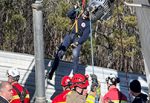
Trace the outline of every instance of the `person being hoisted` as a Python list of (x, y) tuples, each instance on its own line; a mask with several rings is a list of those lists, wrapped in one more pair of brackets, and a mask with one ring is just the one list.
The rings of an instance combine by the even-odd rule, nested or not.
[(113, 8), (114, 0), (92, 0), (92, 1), (88, 3), (87, 7), (85, 7), (85, 0), (82, 0), (82, 10), (80, 10), (80, 4), (78, 1), (77, 3), (67, 14), (67, 16), (72, 20), (70, 21), (74, 22), (72, 27), (69, 33), (64, 38), (64, 40), (59, 47), (56, 53), (54, 61), (51, 68), (50, 73), (48, 70), (47, 75), (47, 77), (50, 79), (52, 79), (52, 77), (59, 64), (59, 60), (62, 59), (63, 56), (70, 45), (73, 47), (73, 63), (74, 65), (73, 70), (73, 74), (78, 73), (78, 65), (80, 53), (81, 47), (84, 42), (88, 39), (91, 31), (91, 22), (93, 23), (97, 21), (98, 20), (107, 20), (111, 17)]
[(78, 10), (79, 8), (79, 4), (76, 5), (70, 10), (69, 11), (67, 14), (67, 16), (71, 19), (72, 23), (73, 21), (74, 23), (71, 29), (69, 34), (66, 34), (63, 41), (59, 47), (56, 53), (54, 61), (52, 65), (52, 68), (48, 75), (48, 78), (51, 79), (52, 79), (53, 74), (57, 68), (59, 64), (59, 60), (62, 59), (62, 58), (69, 46), (72, 46), (73, 50), (73, 63), (74, 65), (73, 70), (73, 74), (78, 73), (78, 65), (80, 53), (81, 47), (84, 42), (89, 38), (90, 31), (90, 27), (89, 12), (86, 10), (85, 10), (79, 14)]

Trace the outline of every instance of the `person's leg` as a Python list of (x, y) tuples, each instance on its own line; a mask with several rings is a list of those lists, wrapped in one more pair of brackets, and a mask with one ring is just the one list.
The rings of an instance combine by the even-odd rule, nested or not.
[(73, 49), (73, 65), (74, 63), (73, 67), (74, 65), (73, 70), (73, 74), (78, 73), (78, 71), (79, 67), (78, 69), (79, 63), (79, 59), (81, 47), (80, 43), (76, 48)]
[(64, 39), (59, 48), (57, 52), (57, 57), (58, 55), (59, 59), (63, 59), (62, 58), (68, 48), (72, 42), (74, 34), (67, 34), (64, 38)]
[(51, 80), (54, 73), (56, 71), (59, 64), (60, 58), (61, 60), (64, 55), (71, 42), (71, 35), (69, 35), (67, 34), (64, 38), (63, 44), (62, 42), (58, 49), (55, 55), (55, 58), (50, 71), (48, 77), (50, 80)]

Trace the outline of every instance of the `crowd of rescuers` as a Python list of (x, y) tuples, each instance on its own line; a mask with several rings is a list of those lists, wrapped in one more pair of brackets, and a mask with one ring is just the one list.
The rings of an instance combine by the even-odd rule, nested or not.
[[(63, 91), (54, 98), (53, 97), (52, 103), (130, 103), (127, 99), (127, 97), (120, 91), (119, 90), (116, 86), (120, 81), (118, 77), (116, 75), (110, 74), (106, 79), (107, 87), (108, 91), (107, 92), (103, 97), (101, 96), (100, 83), (97, 79), (97, 76), (94, 74), (91, 75), (91, 87), (89, 93), (87, 89), (87, 88), (89, 85), (89, 77), (90, 76), (77, 73), (78, 74), (74, 74), (72, 78), (68, 76), (64, 76), (61, 81), (61, 85), (63, 89)], [(148, 103), (147, 95), (142, 93), (141, 92), (141, 85), (139, 81), (137, 80), (133, 80), (130, 84), (130, 90), (131, 94), (135, 97), (132, 103)]]
[[(116, 86), (120, 81), (118, 77), (116, 75), (112, 74), (111, 74), (106, 78), (106, 82), (108, 91), (107, 92), (102, 98), (101, 93), (100, 81), (98, 81), (97, 76), (94, 74), (90, 74), (91, 80), (88, 75), (80, 74), (81, 73), (77, 73), (73, 75), (73, 77), (65, 76), (63, 77), (61, 81), (61, 85), (63, 89), (63, 91), (52, 100), (52, 103), (129, 103), (129, 101), (127, 101), (127, 97), (120, 91), (119, 90)], [(1, 81), (0, 84), (0, 103), (30, 103), (30, 99), (28, 90), (24, 87), (22, 86), (18, 83), (20, 76), (20, 72), (16, 69), (10, 69), (7, 71), (8, 81)], [(148, 97), (147, 95), (142, 93), (141, 90), (141, 85), (139, 81), (138, 80), (134, 80), (130, 82), (129, 90), (130, 88), (130, 93), (135, 97), (132, 103), (148, 103)], [(89, 82), (91, 81), (90, 91), (88, 93)]]
[(2, 81), (0, 85), (0, 103), (30, 103), (30, 99), (28, 90), (20, 84), (18, 82), (20, 77), (20, 73), (17, 69), (11, 68), (13, 69), (10, 69), (7, 71), (8, 81)]

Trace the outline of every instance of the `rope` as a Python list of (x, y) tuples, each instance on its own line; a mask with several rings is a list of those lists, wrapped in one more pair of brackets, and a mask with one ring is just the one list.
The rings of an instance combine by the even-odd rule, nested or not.
[(91, 59), (92, 65), (92, 72), (94, 75), (94, 62), (93, 49), (93, 45), (92, 38), (93, 40), (92, 35), (92, 29), (91, 16), (91, 12), (89, 16), (90, 22), (90, 39), (91, 43), (90, 41), (91, 47), (91, 55), (92, 59), (91, 57), (92, 61)]
[(82, 0), (82, 10), (84, 10), (85, 6), (85, 0)]

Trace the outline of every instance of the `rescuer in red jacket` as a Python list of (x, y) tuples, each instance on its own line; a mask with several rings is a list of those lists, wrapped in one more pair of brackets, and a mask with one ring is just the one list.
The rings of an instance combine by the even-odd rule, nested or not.
[(88, 92), (87, 88), (89, 85), (88, 77), (90, 76), (86, 75), (83, 74), (78, 73), (76, 73), (78, 74), (74, 74), (71, 81), (72, 85), (71, 86), (72, 89), (71, 92), (68, 93), (66, 99), (66, 103), (86, 103), (86, 98), (88, 94)]
[(20, 76), (20, 72), (16, 69), (12, 69), (14, 68), (10, 69), (7, 71), (8, 77), (8, 81), (13, 87), (12, 92), (13, 90), (13, 97), (10, 103), (30, 103), (29, 93), (27, 89), (26, 89), (18, 83)]
[(63, 89), (63, 92), (56, 96), (52, 101), (52, 103), (65, 103), (66, 101), (66, 96), (70, 91), (71, 87), (70, 89), (71, 83), (71, 78), (68, 76), (64, 76), (61, 81), (61, 85)]
[(127, 103), (127, 98), (123, 93), (118, 90), (116, 86), (118, 82), (119, 83), (120, 82), (119, 78), (112, 74), (110, 74), (106, 79), (108, 90), (108, 91), (104, 96), (102, 101), (104, 102), (102, 103)]

